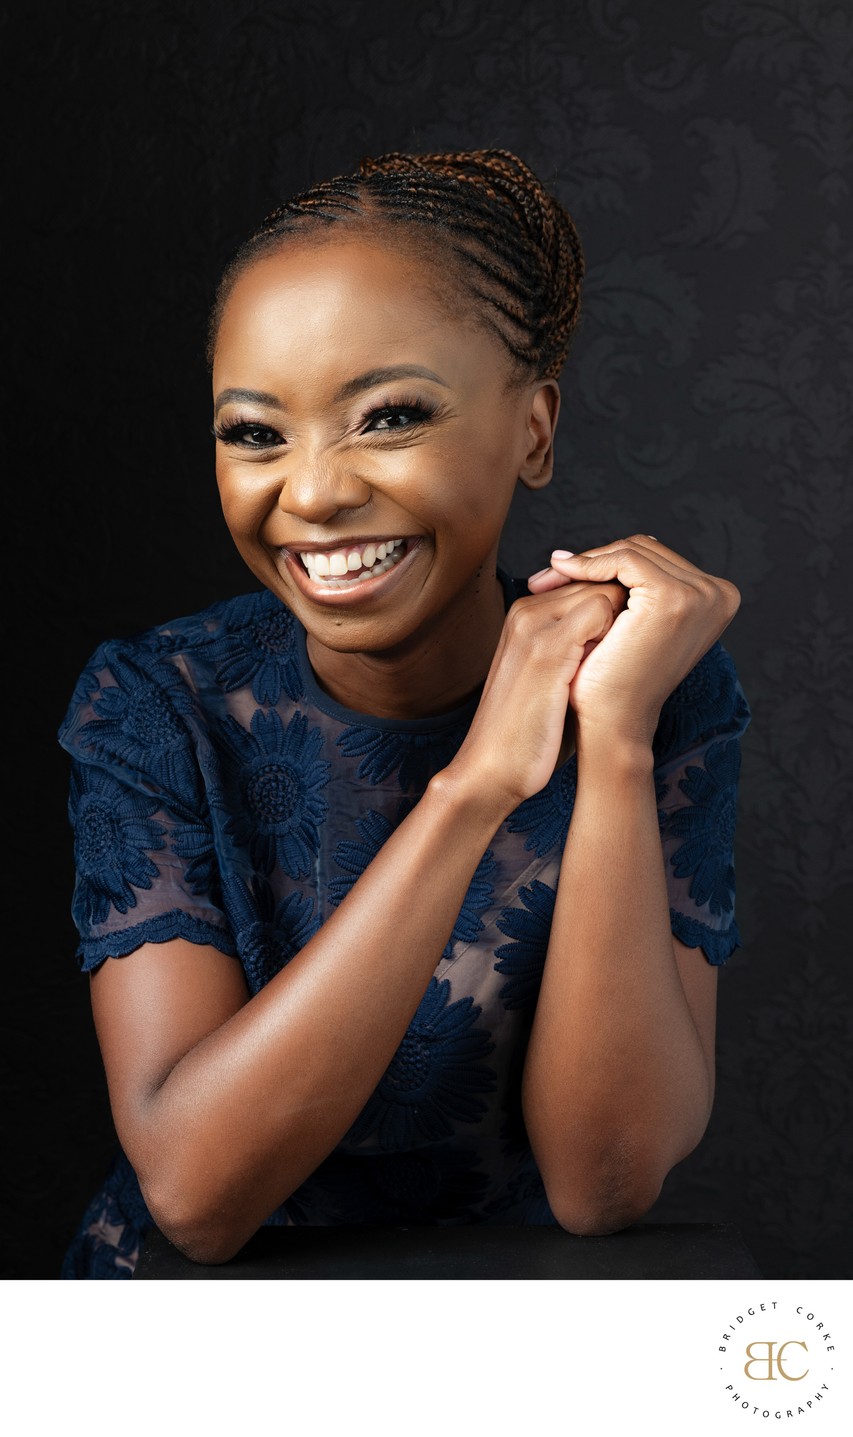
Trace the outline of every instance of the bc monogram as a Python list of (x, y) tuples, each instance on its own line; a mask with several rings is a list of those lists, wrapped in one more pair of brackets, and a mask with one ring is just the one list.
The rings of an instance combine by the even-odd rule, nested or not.
[[(774, 1349), (777, 1345), (774, 1341), (755, 1341), (748, 1343), (745, 1350), (748, 1359), (743, 1369), (746, 1376), (752, 1380), (776, 1380), (776, 1375), (788, 1381), (800, 1381), (808, 1374), (809, 1368), (797, 1374), (786, 1371), (784, 1364), (786, 1360), (783, 1355), (787, 1347), (798, 1346), (807, 1351), (807, 1343), (789, 1339), (778, 1345), (778, 1349), (774, 1356)], [(766, 1365), (766, 1371), (756, 1376), (751, 1370), (755, 1365)], [(766, 1355), (762, 1356), (756, 1355), (752, 1349), (766, 1348)]]

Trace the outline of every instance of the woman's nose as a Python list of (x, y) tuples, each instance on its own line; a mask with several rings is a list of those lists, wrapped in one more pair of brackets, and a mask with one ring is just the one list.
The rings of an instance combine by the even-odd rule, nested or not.
[(346, 461), (304, 455), (293, 457), (279, 496), (279, 505), (285, 512), (297, 515), (307, 522), (324, 523), (342, 510), (361, 508), (371, 497), (371, 487)]

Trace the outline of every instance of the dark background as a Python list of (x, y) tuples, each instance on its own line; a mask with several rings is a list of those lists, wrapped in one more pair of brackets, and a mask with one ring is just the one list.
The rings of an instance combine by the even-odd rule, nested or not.
[(55, 1278), (65, 1245), (106, 1167), (115, 1138), (69, 907), (74, 872), (66, 816), (67, 762), (54, 737), (77, 676), (95, 645), (258, 586), (230, 546), (215, 491), (203, 327), (213, 287), (229, 251), (284, 194), (382, 151), (495, 146), (517, 150), (573, 211), (589, 257), (584, 321), (564, 376), (556, 483), (515, 510), (505, 563), (520, 574), (540, 567), (555, 544), (579, 550), (641, 529), (741, 588), (744, 605), (724, 641), (735, 659), (755, 715), (743, 745), (737, 912), (745, 945), (720, 973), (717, 1105), (701, 1147), (671, 1174), (651, 1219), (736, 1222), (768, 1278), (851, 1276), (851, 989), (849, 944), (840, 946), (849, 904), (853, 638), (845, 601), (853, 499), (846, 464), (853, 414), (849, 157), (853, 7), (816, 0), (587, 0), (583, 3), (430, 0), (410, 9), (395, 3), (114, 2), (18, 6), (6, 19), (10, 227), (23, 245), (6, 272), (10, 407), (2, 424), (11, 592), (6, 790), (10, 997), (2, 1023), (7, 1079), (2, 1275)]

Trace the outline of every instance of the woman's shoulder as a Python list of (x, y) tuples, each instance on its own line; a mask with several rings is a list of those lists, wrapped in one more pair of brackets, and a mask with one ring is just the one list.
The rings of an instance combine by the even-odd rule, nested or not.
[(192, 694), (197, 703), (205, 692), (228, 693), (243, 687), (250, 687), (257, 702), (277, 702), (282, 692), (297, 698), (302, 684), (297, 656), (296, 621), (283, 603), (267, 589), (230, 597), (213, 603), (199, 611), (162, 622), (124, 636), (103, 640), (90, 656), (77, 679), (60, 731), (60, 737), (92, 707), (94, 697), (116, 689), (129, 694), (132, 690), (141, 695), (155, 686), (174, 696), (179, 688)]
[(158, 657), (184, 653), (200, 652), (226, 637), (244, 635), (249, 638), (256, 626), (260, 632), (282, 626), (289, 629), (294, 621), (290, 611), (268, 590), (262, 589), (219, 600), (194, 613), (170, 619), (124, 637), (108, 640), (105, 647), (113, 650), (120, 649)]
[(741, 737), (751, 721), (751, 710), (732, 656), (718, 639), (666, 699), (662, 708), (654, 742), (655, 752), (659, 762), (697, 746), (701, 746), (715, 739)]

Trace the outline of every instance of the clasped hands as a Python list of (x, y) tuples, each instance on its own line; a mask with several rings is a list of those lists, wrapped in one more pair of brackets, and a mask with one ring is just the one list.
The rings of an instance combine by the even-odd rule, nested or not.
[(508, 613), (472, 725), (452, 768), (474, 786), (492, 786), (502, 795), (504, 806), (517, 804), (546, 786), (557, 764), (567, 723), (572, 720), (578, 745), (614, 753), (621, 747), (634, 752), (649, 751), (664, 701), (725, 630), (740, 606), (740, 593), (730, 581), (709, 575), (649, 535), (639, 534), (576, 554), (554, 549), (549, 566), (528, 579), (530, 594), (514, 602)]

